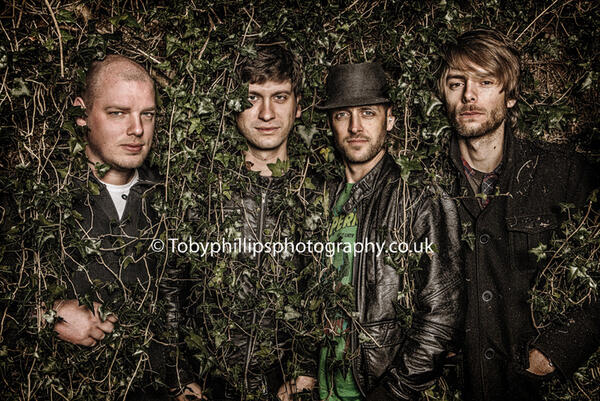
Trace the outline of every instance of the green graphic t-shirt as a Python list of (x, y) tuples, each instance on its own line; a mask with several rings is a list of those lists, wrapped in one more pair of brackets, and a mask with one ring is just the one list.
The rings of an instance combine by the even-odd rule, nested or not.
[[(340, 317), (336, 319), (333, 325), (335, 349), (333, 350), (326, 346), (321, 349), (319, 365), (319, 393), (321, 400), (334, 401), (359, 401), (361, 397), (350, 368), (344, 372), (340, 369), (336, 369), (332, 372), (328, 369), (327, 360), (329, 353), (333, 351), (335, 360), (342, 361), (347, 347), (346, 338), (348, 327), (348, 322)], [(333, 220), (328, 232), (329, 242), (338, 243), (346, 243), (353, 246), (356, 241), (357, 225), (356, 211), (354, 210), (347, 214), (342, 214), (342, 208), (349, 199), (353, 184), (348, 183), (341, 194), (333, 209)], [(340, 271), (341, 285), (348, 285), (352, 283), (354, 252), (342, 252), (343, 247), (339, 247), (340, 252), (336, 252), (331, 261), (332, 265)]]

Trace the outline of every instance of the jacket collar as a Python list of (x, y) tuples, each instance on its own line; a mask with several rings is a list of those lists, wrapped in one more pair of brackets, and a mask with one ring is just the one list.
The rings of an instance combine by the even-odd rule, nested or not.
[[(459, 184), (457, 190), (462, 202), (465, 207), (473, 216), (477, 216), (481, 211), (479, 204), (467, 179), (464, 172), (464, 166), (462, 162), (459, 144), (458, 143), (458, 134), (454, 131), (450, 145), (450, 157), (456, 170)], [(503, 167), (498, 181), (498, 185), (500, 189), (500, 193), (507, 193), (509, 190), (510, 178), (512, 174), (514, 159), (515, 146), (514, 145), (515, 139), (508, 122), (505, 126), (503, 142), (503, 154), (501, 163)]]
[[(165, 184), (158, 177), (147, 165), (143, 164), (142, 166), (138, 168), (138, 182), (131, 189)], [(93, 167), (89, 167), (89, 176), (98, 184), (100, 189), (105, 189), (106, 185), (99, 179), (95, 175), (93, 172)]]
[[(91, 166), (88, 171), (90, 179), (96, 183), (98, 187), (99, 193), (94, 202), (97, 202), (98, 205), (107, 215), (111, 220), (119, 221), (119, 218), (116, 209), (105, 184), (99, 179), (95, 175), (92, 170)], [(143, 193), (159, 185), (164, 185), (163, 181), (159, 180), (158, 176), (149, 168), (144, 163), (138, 170), (138, 181), (131, 187), (130, 192), (136, 193), (138, 197), (141, 197)], [(128, 206), (127, 205), (124, 214), (127, 210)]]
[(243, 193), (255, 196), (260, 195), (263, 191), (276, 192), (284, 191), (287, 184), (292, 178), (294, 174), (292, 168), (289, 168), (283, 176), (265, 176), (257, 175), (255, 178), (251, 177), (240, 177), (240, 179), (249, 180), (247, 188), (243, 189)]
[[(369, 171), (363, 178), (353, 185), (351, 193), (349, 198), (342, 208), (342, 212), (346, 214), (352, 211), (361, 200), (370, 196), (373, 192), (376, 186), (376, 183), (380, 181), (380, 176), (390, 169), (392, 166), (396, 166), (394, 159), (386, 152), (383, 157), (372, 170)], [(337, 200), (346, 183), (345, 179), (338, 185), (334, 199)]]

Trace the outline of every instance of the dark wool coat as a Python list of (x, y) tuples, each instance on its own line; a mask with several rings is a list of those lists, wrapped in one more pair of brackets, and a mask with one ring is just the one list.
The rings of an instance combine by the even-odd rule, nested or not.
[[(157, 257), (150, 247), (153, 239), (158, 238), (158, 221), (156, 212), (150, 208), (150, 195), (155, 192), (157, 187), (164, 188), (147, 168), (139, 168), (139, 181), (131, 188), (121, 221), (112, 199), (105, 185), (89, 172), (89, 185), (96, 185), (99, 191), (98, 195), (86, 194), (75, 207), (83, 218), (81, 222), (82, 239), (91, 240), (96, 244), (95, 255), (88, 258), (87, 263), (83, 264), (76, 257), (72, 264), (76, 267), (71, 276), (71, 292), (78, 297), (88, 294), (96, 301), (106, 304), (111, 298), (108, 290), (102, 288), (109, 283), (118, 289), (111, 294), (120, 293), (129, 297), (133, 289), (138, 283), (151, 291), (158, 275), (156, 263)], [(102, 282), (97, 290), (93, 289), (94, 279)]]
[(541, 243), (547, 244), (561, 223), (560, 202), (570, 202), (581, 207), (592, 188), (597, 187), (590, 169), (577, 154), (559, 146), (537, 144), (517, 138), (507, 129), (505, 133), (503, 168), (498, 182), (500, 195), (493, 198), (485, 209), (481, 210), (464, 173), (457, 138), (453, 138), (451, 149), (451, 160), (458, 174), (455, 194), (459, 195), (461, 221), (474, 240), (471, 246), (465, 246), (465, 271), (468, 299), (464, 349), (465, 400), (540, 400), (539, 389), (542, 379), (527, 372), (529, 347), (536, 347), (549, 358), (563, 375), (568, 377), (598, 348), (600, 337), (600, 312), (597, 304), (572, 314), (569, 325), (548, 327), (540, 333), (533, 326), (528, 293), (540, 271), (541, 265), (529, 250)]
[[(133, 302), (158, 291), (160, 301), (166, 301), (167, 317), (169, 325), (176, 328), (179, 317), (178, 292), (178, 273), (164, 263), (164, 252), (153, 252), (152, 243), (165, 228), (160, 226), (158, 214), (150, 207), (152, 196), (161, 196), (158, 192), (165, 190), (162, 183), (147, 167), (143, 166), (138, 169), (139, 181), (131, 187), (121, 220), (105, 185), (95, 177), (90, 169), (87, 182), (80, 182), (79, 185), (97, 186), (98, 195), (85, 193), (75, 206), (75, 210), (83, 217), (80, 221), (82, 238), (97, 249), (90, 255), (80, 259), (72, 253), (69, 295), (73, 297), (86, 298), (108, 305), (113, 303), (122, 296)], [(180, 379), (186, 383), (191, 381), (186, 374), (184, 361), (177, 362), (181, 369), (179, 376), (167, 363), (168, 348), (153, 340), (149, 345), (149, 358), (152, 370), (158, 373), (169, 386), (176, 387)], [(132, 393), (128, 399), (164, 399), (167, 395), (161, 396), (151, 389), (138, 395)], [(165, 319), (160, 320), (156, 314), (156, 332), (164, 330)], [(108, 306), (109, 310), (114, 310), (120, 305)]]

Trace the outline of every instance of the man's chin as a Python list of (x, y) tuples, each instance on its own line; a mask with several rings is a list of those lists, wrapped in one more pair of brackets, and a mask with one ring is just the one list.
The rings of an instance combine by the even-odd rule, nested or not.
[(121, 160), (116, 163), (110, 163), (111, 167), (112, 168), (118, 171), (125, 172), (135, 169), (136, 169), (142, 166), (145, 159), (145, 157), (143, 158), (136, 159), (130, 160)]
[(362, 152), (344, 152), (344, 158), (349, 162), (353, 164), (367, 164), (378, 156), (381, 150), (375, 151), (370, 149)]
[(466, 138), (476, 138), (484, 136), (489, 132), (485, 128), (480, 125), (472, 126), (467, 126), (459, 124), (455, 124), (454, 127), (459, 136)]

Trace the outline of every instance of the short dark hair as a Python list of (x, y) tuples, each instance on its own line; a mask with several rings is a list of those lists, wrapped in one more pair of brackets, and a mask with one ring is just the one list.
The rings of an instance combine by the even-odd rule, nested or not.
[(131, 81), (144, 81), (151, 82), (154, 88), (154, 82), (144, 67), (129, 58), (117, 54), (108, 55), (102, 60), (96, 60), (92, 62), (86, 74), (85, 85), (83, 89), (82, 95), (86, 108), (91, 109), (97, 91), (100, 84), (100, 78), (105, 70), (109, 70), (114, 64), (121, 64), (123, 67), (116, 72), (119, 77)]
[(269, 80), (280, 82), (290, 80), (293, 92), (297, 96), (301, 94), (302, 78), (302, 64), (300, 58), (285, 47), (284, 43), (279, 42), (264, 44), (256, 44), (257, 50), (256, 56), (247, 56), (243, 58), (237, 69), (237, 74), (243, 83), (261, 84)]
[[(479, 29), (467, 32), (458, 37), (457, 42), (448, 45), (443, 49), (441, 70), (437, 85), (438, 95), (445, 102), (444, 89), (448, 72), (451, 68), (464, 69), (472, 69), (474, 65), (480, 67), (499, 79), (507, 99), (517, 101), (520, 91), (521, 65), (519, 52), (505, 36), (495, 30), (487, 29)], [(513, 107), (508, 110), (508, 117), (512, 126), (516, 125), (517, 107)]]

